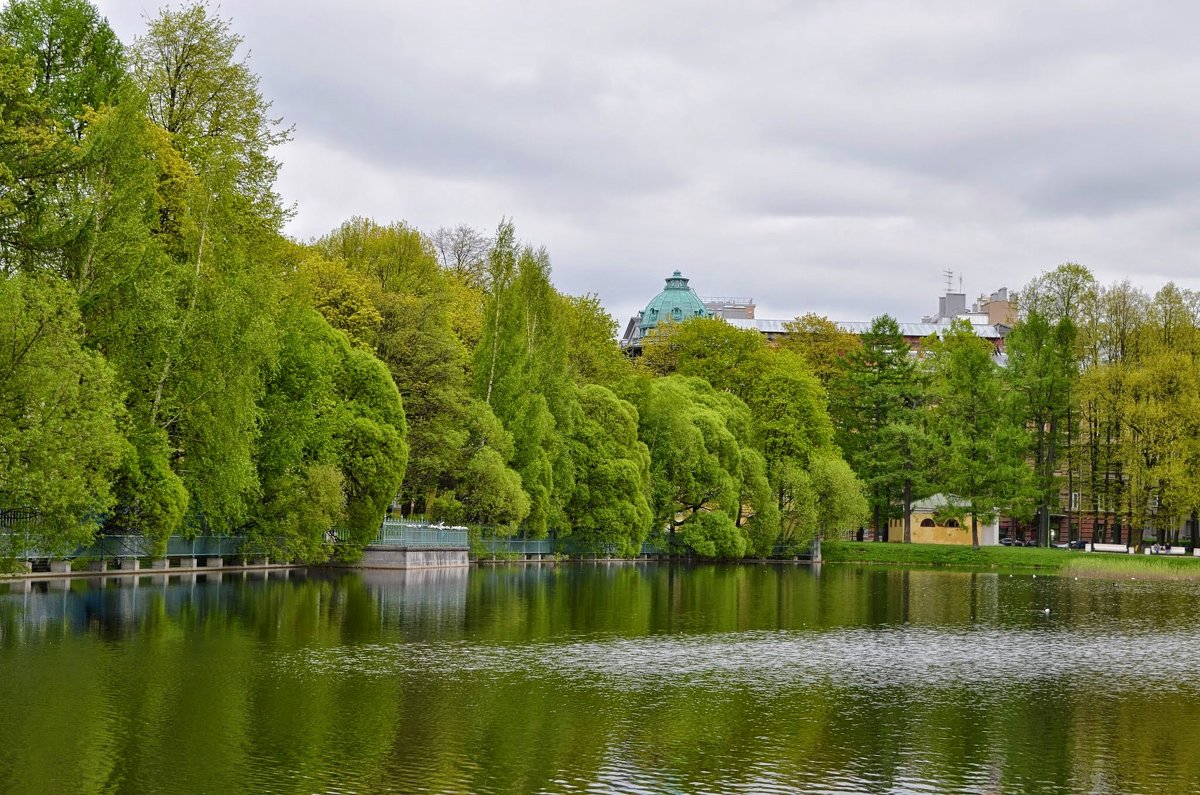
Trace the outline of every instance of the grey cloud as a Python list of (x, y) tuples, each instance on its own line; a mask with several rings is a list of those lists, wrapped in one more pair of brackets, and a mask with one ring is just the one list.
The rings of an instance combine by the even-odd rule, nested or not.
[[(367, 205), (431, 228), (470, 218), (514, 216), (521, 236), (549, 248), (561, 289), (598, 293), (620, 321), (654, 294), (672, 269), (681, 267), (703, 294), (750, 294), (771, 314), (786, 317), (814, 309), (849, 321), (887, 312), (909, 321), (933, 310), (946, 267), (961, 272), (969, 295), (1021, 285), (1040, 271), (1072, 259), (1094, 268), (1100, 279), (1131, 277), (1153, 290), (1167, 277), (1197, 288), (1200, 151), (1193, 144), (1200, 121), (1200, 52), (1194, 45), (1200, 6), (1188, 2), (1098, 3), (965, 3), (948, 0), (855, 0), (843, 2), (550, 2), (328, 3), (228, 0), (219, 8), (245, 37), (265, 93), (296, 128), (309, 160), (323, 152), (364, 162), (378, 182), (351, 207), (327, 199), (356, 191), (322, 189), (320, 180), (338, 179), (308, 161), (285, 162), (299, 207), (296, 229), (326, 230)], [(127, 41), (139, 28), (140, 3), (106, 0), (100, 4)]]

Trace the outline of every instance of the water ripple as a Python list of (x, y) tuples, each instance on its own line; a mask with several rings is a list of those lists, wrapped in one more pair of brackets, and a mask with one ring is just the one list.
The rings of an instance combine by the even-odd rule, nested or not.
[(665, 635), (561, 641), (513, 645), (461, 642), (381, 643), (309, 650), (284, 659), (281, 664), (322, 672), (379, 676), (414, 674), (446, 676), (518, 674), (527, 678), (566, 678), (617, 689), (642, 690), (661, 686), (666, 679), (673, 685), (731, 686), (768, 689), (821, 683), (858, 688), (937, 685), (946, 687), (978, 684), (1002, 671), (1019, 672), (1024, 683), (1103, 670), (1106, 687), (1133, 686), (1163, 659), (1185, 659), (1200, 643), (1200, 630), (1129, 634), (1096, 634), (1064, 629), (1045, 631), (978, 628), (950, 631), (930, 627), (851, 628), (826, 632), (754, 631), (708, 635)]

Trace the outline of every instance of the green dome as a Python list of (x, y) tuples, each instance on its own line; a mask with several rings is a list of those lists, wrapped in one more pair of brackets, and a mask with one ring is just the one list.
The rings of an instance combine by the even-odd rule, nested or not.
[(693, 317), (708, 317), (713, 316), (698, 296), (688, 285), (688, 279), (682, 276), (681, 272), (676, 270), (671, 277), (666, 278), (666, 288), (650, 301), (640, 314), (639, 325), (639, 336), (643, 336), (661, 322), (680, 322)]

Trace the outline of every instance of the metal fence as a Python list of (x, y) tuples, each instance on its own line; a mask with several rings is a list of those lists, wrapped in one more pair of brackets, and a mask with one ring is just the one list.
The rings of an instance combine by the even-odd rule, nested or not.
[[(119, 535), (107, 534), (99, 535), (89, 544), (65, 551), (59, 550), (54, 551), (39, 549), (27, 533), (0, 532), (0, 553), (6, 553), (17, 559), (36, 560), (50, 558), (74, 559), (78, 558), (99, 559), (125, 558), (129, 557), (148, 558), (157, 556), (153, 542), (141, 535)], [(245, 540), (242, 536), (199, 536), (190, 539), (182, 536), (170, 536), (167, 541), (165, 557), (214, 557), (235, 556), (242, 552)]]
[[(395, 519), (385, 519), (375, 537), (368, 546), (385, 546), (410, 549), (435, 549), (464, 550), (469, 548), (468, 528)], [(349, 533), (344, 528), (333, 531), (337, 543), (343, 543), (349, 541)]]
[[(371, 544), (398, 548), (417, 549), (473, 550), (480, 555), (515, 555), (618, 556), (621, 550), (615, 545), (586, 545), (571, 537), (526, 538), (522, 536), (496, 536), (485, 527), (472, 544), (468, 528), (397, 519), (385, 519)], [(139, 535), (99, 535), (89, 544), (67, 552), (40, 550), (34, 547), (28, 527), (37, 525), (38, 516), (34, 511), (0, 510), (0, 556), (7, 555), (18, 559), (73, 558), (90, 558), (153, 557), (157, 554), (149, 540)], [(170, 536), (166, 544), (165, 557), (222, 557), (252, 554), (243, 536), (223, 535), (199, 535), (194, 537)], [(673, 538), (663, 535), (654, 535), (639, 548), (638, 556), (688, 556), (688, 550)], [(343, 543), (348, 540), (347, 530), (330, 530), (330, 539)], [(794, 557), (798, 551), (779, 546), (772, 556)], [(799, 552), (801, 557), (812, 556), (814, 549)]]
[(190, 539), (180, 536), (172, 536), (167, 539), (166, 557), (218, 557), (238, 555), (242, 553), (245, 542), (244, 536), (217, 536), (203, 535)]
[(36, 524), (40, 521), (40, 516), (36, 511), (16, 509), (0, 509), (0, 529), (10, 530), (14, 527)]
[(468, 530), (464, 527), (449, 527), (387, 519), (382, 524), (376, 539), (375, 544), (416, 549), (468, 549)]

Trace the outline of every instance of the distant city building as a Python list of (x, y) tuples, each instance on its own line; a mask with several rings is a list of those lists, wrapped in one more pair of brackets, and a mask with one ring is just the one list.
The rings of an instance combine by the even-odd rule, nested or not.
[[(678, 270), (666, 279), (666, 288), (651, 300), (637, 316), (630, 319), (620, 341), (622, 347), (634, 353), (640, 352), (643, 338), (661, 322), (678, 322), (697, 316), (722, 318), (737, 328), (758, 330), (771, 342), (788, 333), (784, 325), (792, 320), (764, 319), (756, 318), (754, 299), (724, 297), (700, 298)], [(965, 292), (954, 292), (949, 282), (946, 294), (938, 298), (938, 311), (923, 318), (921, 323), (899, 323), (900, 330), (912, 350), (919, 353), (921, 341), (932, 335), (941, 336), (955, 319), (967, 320), (976, 334), (993, 344), (1001, 364), (1005, 363), (1004, 340), (1015, 321), (1016, 312), (1006, 288), (1001, 288), (987, 296), (982, 296), (968, 308)], [(871, 321), (834, 321), (844, 331), (862, 335), (872, 326)]]
[(946, 324), (955, 319), (967, 319), (974, 325), (1001, 325), (1011, 329), (1015, 322), (1016, 312), (1005, 286), (987, 296), (981, 296), (968, 310), (966, 302), (966, 294), (961, 292), (948, 292), (939, 299), (939, 308), (937, 313), (922, 318), (923, 323)]
[(701, 300), (713, 316), (729, 320), (734, 319), (755, 319), (755, 305), (752, 298), (740, 297), (706, 297)]

